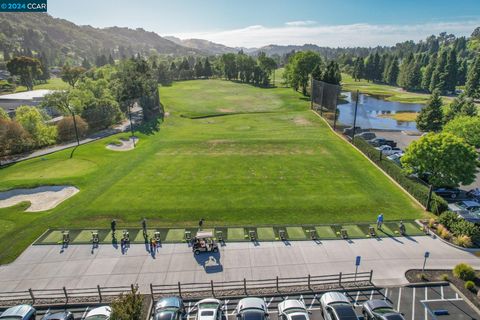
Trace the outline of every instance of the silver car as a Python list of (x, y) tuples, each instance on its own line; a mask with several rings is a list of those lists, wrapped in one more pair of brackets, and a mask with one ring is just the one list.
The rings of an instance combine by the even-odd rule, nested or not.
[(278, 314), (279, 320), (309, 320), (309, 313), (306, 308), (304, 303), (298, 300), (291, 299), (287, 299), (278, 304)]
[(404, 315), (398, 312), (399, 311), (394, 310), (392, 305), (388, 301), (384, 300), (370, 300), (365, 302), (364, 301), (362, 308), (362, 312), (366, 320), (405, 320)]
[(234, 311), (238, 320), (265, 320), (269, 318), (268, 313), (266, 305), (263, 299), (252, 297), (248, 297), (250, 298), (245, 298), (240, 300)]
[(325, 320), (358, 320), (358, 318), (349, 299), (343, 294), (338, 292), (327, 292), (320, 297), (321, 311), (322, 315)]
[(208, 299), (204, 299), (198, 302), (195, 306), (197, 310), (196, 320), (222, 320), (223, 314), (222, 303), (217, 299), (210, 298)]

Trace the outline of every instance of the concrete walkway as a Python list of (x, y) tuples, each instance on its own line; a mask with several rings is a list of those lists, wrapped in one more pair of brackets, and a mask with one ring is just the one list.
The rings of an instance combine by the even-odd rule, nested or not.
[(451, 268), (462, 261), (468, 263), (480, 270), (480, 259), (470, 253), (456, 249), (438, 240), (427, 237), (416, 237), (412, 238), (388, 238), (380, 240), (370, 239), (347, 241), (339, 240), (325, 241), (319, 244), (309, 241), (290, 242), (289, 246), (281, 242), (263, 242), (256, 246), (252, 243), (226, 243), (216, 258), (221, 267), (209, 270), (202, 265), (210, 254), (202, 254), (196, 258), (186, 244), (167, 244), (162, 246), (154, 259), (146, 250), (145, 245), (132, 245), (126, 254), (122, 255), (121, 250), (109, 245), (103, 245), (92, 252), (89, 245), (71, 245), (62, 254), (60, 246), (39, 245), (30, 247), (12, 264), (0, 267), (0, 291), (53, 288), (92, 288), (97, 285), (106, 286), (120, 286), (138, 283), (142, 291), (146, 292), (149, 284), (175, 284), (179, 281), (185, 283), (189, 282), (226, 281), (246, 279), (272, 279), (276, 277), (302, 277), (309, 274), (314, 275), (335, 274), (339, 272), (354, 272), (354, 262), (357, 255), (363, 256), (359, 271), (374, 270), (374, 282), (378, 285), (397, 285), (407, 283), (403, 273), (409, 269), (422, 267), (424, 251), (431, 252), (426, 268)]

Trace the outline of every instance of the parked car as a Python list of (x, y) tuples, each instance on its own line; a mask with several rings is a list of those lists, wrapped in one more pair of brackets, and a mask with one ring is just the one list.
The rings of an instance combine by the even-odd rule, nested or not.
[(325, 320), (359, 320), (354, 309), (348, 298), (344, 294), (337, 292), (327, 292), (320, 297), (321, 311), (322, 315)]
[(181, 320), (186, 318), (186, 314), (185, 307), (183, 301), (180, 297), (172, 296), (173, 297), (168, 297), (160, 299), (155, 305), (154, 312), (154, 320)]
[(465, 211), (472, 212), (479, 210), (480, 210), (480, 203), (479, 203), (475, 201), (468, 200), (464, 200), (466, 201), (461, 201), (451, 204), (449, 204), (449, 209), (454, 212), (461, 212)]
[[(343, 130), (343, 134), (351, 137), (353, 136), (353, 132), (354, 130), (353, 125), (352, 127), (348, 127), (344, 129)], [(355, 132), (357, 133), (361, 133), (362, 131), (363, 130), (359, 127), (355, 127)]]
[(249, 298), (244, 298), (240, 300), (236, 307), (234, 312), (235, 312), (237, 319), (242, 320), (265, 320), (269, 318), (267, 308), (264, 300), (260, 298), (252, 297), (247, 297)]
[(466, 194), (467, 198), (472, 199), (478, 201), (480, 201), (480, 188), (470, 189)]
[(103, 306), (95, 308), (88, 312), (84, 319), (85, 320), (109, 320), (111, 315), (111, 308), (108, 306)]
[(433, 191), (437, 194), (437, 195), (445, 199), (450, 200), (456, 199), (461, 193), (461, 190), (456, 188), (438, 188)]
[(395, 154), (403, 154), (403, 152), (400, 148), (394, 147), (392, 147), (388, 145), (383, 145), (379, 147), (374, 148), (382, 152), (383, 155), (389, 156)]
[(363, 303), (362, 308), (362, 312), (364, 316), (365, 320), (405, 320), (403, 314), (393, 309), (393, 307), (388, 301), (384, 300), (370, 300)]
[(304, 303), (302, 301), (291, 299), (287, 299), (278, 304), (278, 314), (279, 320), (309, 320), (309, 313), (306, 308)]
[(396, 147), (397, 145), (397, 143), (395, 141), (386, 139), (384, 138), (377, 137), (377, 138), (366, 141), (374, 147), (379, 147), (383, 145), (388, 145), (392, 147)]
[(0, 320), (35, 320), (36, 314), (36, 309), (29, 305), (19, 305), (9, 308), (3, 312), (0, 316)]
[(388, 159), (394, 162), (398, 165), (401, 165), (401, 161), (400, 160), (403, 155), (403, 151), (402, 153), (397, 153), (387, 156)]
[(222, 304), (220, 300), (211, 298), (209, 299), (204, 299), (196, 303), (195, 307), (197, 310), (196, 320), (222, 320), (223, 315)]
[(372, 140), (376, 138), (376, 134), (373, 132), (361, 132), (363, 133), (355, 134), (355, 137), (359, 137), (364, 139), (365, 140)]
[(53, 312), (55, 313), (47, 312), (42, 318), (42, 320), (74, 320), (74, 317), (72, 313), (68, 311), (64, 311), (60, 312)]

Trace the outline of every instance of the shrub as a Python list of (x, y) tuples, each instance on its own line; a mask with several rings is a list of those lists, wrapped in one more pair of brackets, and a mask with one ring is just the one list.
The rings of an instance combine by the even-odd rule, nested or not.
[[(391, 161), (383, 157), (380, 161), (379, 151), (370, 145), (362, 138), (356, 138), (354, 144), (359, 149), (369, 158), (373, 161), (398, 183), (409, 193), (422, 204), (426, 206), (429, 194), (429, 188), (424, 184), (417, 180), (406, 175), (400, 167)], [(448, 210), (448, 203), (442, 198), (433, 193), (430, 204), (430, 211), (438, 215), (447, 210)]]
[(446, 227), (447, 229), (451, 229), (454, 224), (458, 221), (458, 214), (448, 211), (443, 213), (439, 216), (439, 223)]
[(28, 132), (16, 121), (0, 119), (0, 156), (6, 156), (20, 153), (28, 151), (32, 149), (34, 142)]
[(437, 227), (437, 231), (439, 235), (446, 229), (443, 224), (439, 224)]
[(444, 281), (448, 281), (449, 280), (449, 276), (446, 274), (442, 274), (440, 277), (441, 280)]
[[(58, 139), (59, 141), (64, 142), (70, 141), (76, 138), (74, 122), (73, 121), (73, 117), (65, 117), (57, 123)], [(81, 138), (85, 136), (88, 130), (88, 124), (81, 117), (76, 115), (75, 117), (79, 138)]]
[(444, 228), (440, 233), (440, 237), (446, 240), (447, 240), (451, 239), (451, 235), (449, 231), (448, 230)]
[(458, 236), (463, 235), (465, 235), (471, 238), (471, 240), (476, 241), (480, 238), (480, 228), (476, 225), (475, 224), (462, 219), (460, 219), (449, 228), (451, 232)]
[(85, 108), (82, 112), (82, 116), (87, 122), (90, 129), (94, 130), (105, 129), (119, 121), (121, 118), (121, 111), (117, 105), (100, 105), (98, 106), (89, 106)]
[(461, 235), (457, 237), (456, 236), (454, 243), (459, 246), (463, 247), (468, 248), (472, 247), (473, 244), (471, 239), (469, 236), (465, 235)]
[(453, 270), (453, 275), (456, 277), (465, 281), (470, 281), (474, 280), (476, 276), (475, 274), (475, 270), (469, 265), (465, 263), (461, 263), (457, 265), (456, 265)]
[(430, 218), (428, 221), (428, 226), (431, 230), (434, 227), (437, 222), (438, 221), (434, 218)]
[(474, 282), (469, 280), (470, 281), (466, 281), (464, 285), (465, 287), (465, 289), (472, 291), (474, 291), (475, 287), (475, 283)]
[(139, 320), (144, 318), (142, 314), (143, 298), (138, 291), (138, 287), (135, 287), (132, 292), (130, 292), (127, 294), (121, 294), (111, 305), (112, 309), (111, 320)]

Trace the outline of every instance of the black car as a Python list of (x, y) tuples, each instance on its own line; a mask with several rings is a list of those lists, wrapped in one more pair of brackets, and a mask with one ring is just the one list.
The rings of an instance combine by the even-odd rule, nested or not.
[(399, 311), (394, 310), (392, 306), (388, 301), (384, 300), (370, 300), (363, 303), (362, 310), (365, 320), (405, 320), (404, 315), (398, 312)]
[(461, 190), (456, 188), (448, 188), (444, 187), (446, 188), (440, 188), (434, 189), (434, 192), (439, 196), (447, 200), (453, 200), (458, 198), (461, 194)]
[(62, 311), (64, 312), (57, 312), (53, 313), (49, 312), (43, 316), (42, 320), (74, 320), (74, 317), (72, 313), (67, 311)]
[(397, 143), (395, 141), (386, 139), (378, 137), (367, 141), (369, 144), (375, 147), (379, 147), (385, 145), (391, 146), (392, 148), (397, 147)]
[(180, 297), (168, 297), (160, 299), (155, 305), (154, 312), (154, 320), (181, 320), (186, 318), (186, 313), (183, 301)]

